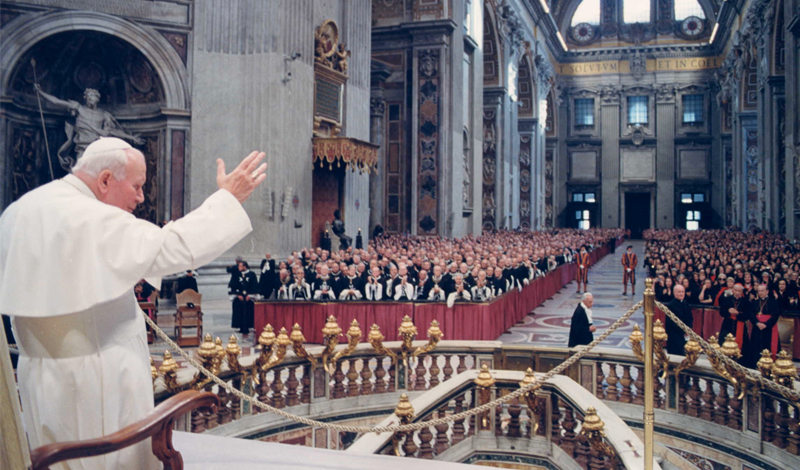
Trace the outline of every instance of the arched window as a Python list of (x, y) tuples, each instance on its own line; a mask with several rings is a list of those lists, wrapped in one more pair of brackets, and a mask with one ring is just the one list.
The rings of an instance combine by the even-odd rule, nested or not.
[(705, 18), (705, 14), (698, 0), (675, 0), (674, 9), (675, 20), (681, 21), (689, 17), (694, 16), (703, 19)]
[(650, 23), (650, 12), (651, 4), (649, 0), (623, 0), (623, 21), (628, 24), (635, 23)]
[(600, 22), (600, 0), (583, 0), (577, 8), (572, 18), (571, 27), (581, 23), (587, 23), (593, 25), (598, 25)]

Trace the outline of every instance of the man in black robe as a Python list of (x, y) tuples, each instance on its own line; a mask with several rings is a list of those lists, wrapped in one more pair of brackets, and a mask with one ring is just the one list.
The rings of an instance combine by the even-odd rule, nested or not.
[[(734, 295), (724, 296), (720, 299), (720, 307), (719, 312), (723, 319), (718, 340), (721, 346), (724, 342), (728, 334), (732, 333), (741, 351), (746, 351), (749, 346), (749, 339), (747, 323), (751, 315), (751, 307), (748, 301), (743, 294), (744, 290), (742, 284), (736, 284), (732, 289)], [(744, 365), (744, 357), (738, 361)]]
[(591, 308), (593, 304), (593, 295), (590, 293), (584, 293), (582, 297), (582, 301), (576, 308), (572, 316), (569, 336), (568, 347), (573, 347), (579, 345), (589, 345), (593, 340), (593, 333), (597, 329), (593, 325), (592, 312)]
[[(673, 313), (685, 324), (691, 329), (693, 325), (693, 315), (687, 301), (684, 286), (677, 284), (673, 290), (673, 299), (665, 306)], [(666, 318), (665, 329), (668, 336), (667, 345), (667, 350), (669, 354), (680, 355), (685, 355), (684, 347), (686, 342), (684, 332), (668, 315)]]
[(178, 294), (188, 289), (194, 290), (195, 292), (199, 292), (198, 288), (197, 281), (192, 270), (187, 270), (186, 275), (181, 277), (177, 279), (175, 291), (177, 295)]
[(767, 284), (759, 284), (757, 288), (757, 297), (752, 303), (752, 315), (749, 320), (752, 324), (752, 334), (749, 345), (748, 350), (742, 353), (746, 355), (745, 362), (745, 367), (755, 368), (758, 361), (761, 357), (761, 352), (765, 349), (770, 351), (774, 360), (780, 347), (777, 331), (775, 327), (780, 317), (780, 308), (777, 301), (769, 295)]
[(259, 290), (264, 299), (269, 299), (278, 287), (280, 283), (279, 278), (279, 274), (277, 270), (275, 260), (271, 259), (271, 254), (267, 253), (260, 266), (261, 273), (259, 281)]
[(250, 330), (254, 325), (254, 301), (252, 297), (258, 292), (258, 283), (256, 275), (250, 271), (248, 263), (244, 261), (238, 261), (239, 275), (233, 278), (229, 284), (229, 295), (233, 296), (232, 303), (232, 317), (231, 328), (238, 328), (243, 337), (246, 338)]

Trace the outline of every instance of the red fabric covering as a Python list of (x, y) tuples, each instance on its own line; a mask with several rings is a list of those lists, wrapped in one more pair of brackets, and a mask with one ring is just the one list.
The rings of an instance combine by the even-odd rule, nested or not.
[[(289, 332), (295, 323), (299, 324), (308, 343), (321, 344), (323, 340), (321, 331), (328, 316), (333, 315), (345, 334), (353, 319), (357, 320), (364, 335), (364, 342), (373, 323), (378, 324), (387, 341), (398, 340), (397, 330), (405, 314), (410, 316), (417, 327), (419, 340), (427, 340), (427, 331), (432, 320), (437, 320), (446, 340), (494, 340), (573, 280), (576, 276), (577, 264), (561, 265), (556, 271), (535, 280), (520, 291), (516, 289), (488, 303), (456, 303), (451, 310), (445, 303), (377, 302), (338, 302), (320, 303), (299, 301), (277, 302), (256, 302), (254, 323), (256, 335), (260, 334), (266, 324), (271, 324), (277, 332), (284, 326)], [(610, 252), (609, 245), (604, 245), (590, 253), (590, 261), (592, 265)], [(617, 247), (624, 239), (617, 239)]]

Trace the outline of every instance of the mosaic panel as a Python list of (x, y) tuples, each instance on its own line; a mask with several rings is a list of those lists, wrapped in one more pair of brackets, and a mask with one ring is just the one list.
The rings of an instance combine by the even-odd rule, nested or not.
[(531, 226), (531, 140), (531, 136), (520, 135), (519, 165), (520, 177), (520, 201), (519, 208), (520, 226), (523, 228), (530, 228)]
[(491, 110), (484, 110), (483, 125), (483, 132), (484, 136), (483, 145), (483, 175), (482, 194), (483, 198), (482, 207), (482, 225), (485, 230), (493, 230), (496, 226), (495, 178), (496, 162), (496, 148), (497, 140), (495, 118), (495, 111)]
[(418, 63), (419, 75), (418, 84), (419, 88), (418, 145), (419, 164), (418, 171), (418, 209), (417, 213), (418, 235), (435, 235), (439, 234), (438, 225), (438, 199), (439, 135), (439, 49), (420, 50)]

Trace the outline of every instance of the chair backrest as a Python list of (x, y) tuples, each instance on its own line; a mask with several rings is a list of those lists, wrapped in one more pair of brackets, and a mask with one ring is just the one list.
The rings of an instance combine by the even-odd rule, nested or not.
[(193, 303), (196, 307), (200, 307), (201, 304), (202, 294), (199, 293), (191, 289), (187, 289), (182, 292), (177, 294), (176, 295), (176, 302), (178, 307), (184, 307), (189, 303)]

